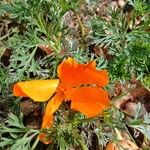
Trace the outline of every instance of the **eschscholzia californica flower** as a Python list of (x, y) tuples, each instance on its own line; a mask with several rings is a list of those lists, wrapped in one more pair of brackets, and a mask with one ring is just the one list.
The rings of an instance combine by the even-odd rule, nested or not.
[[(102, 111), (108, 107), (109, 103), (108, 93), (101, 87), (103, 87), (107, 85), (109, 81), (108, 74), (106, 70), (97, 70), (95, 61), (91, 61), (91, 62), (85, 64), (81, 64), (72, 58), (69, 57), (69, 58), (65, 60), (58, 66), (57, 71), (57, 72), (59, 79), (51, 80), (35, 80), (31, 81), (19, 82), (15, 84), (13, 90), (13, 94), (16, 96), (29, 97), (35, 101), (42, 102), (48, 101), (50, 98), (50, 100), (47, 104), (44, 115), (42, 124), (42, 128), (49, 128), (52, 126), (53, 120), (53, 114), (59, 107), (63, 101), (71, 101), (71, 109), (78, 111), (82, 113), (87, 117), (93, 117), (97, 115), (102, 113)], [(44, 136), (42, 133), (39, 139), (45, 143), (50, 143), (45, 141), (44, 140)]]
[(116, 135), (118, 142), (116, 143), (112, 141), (109, 142), (106, 148), (106, 150), (139, 150), (139, 147), (134, 143), (128, 139), (125, 139), (123, 138), (118, 130), (119, 129), (115, 129)]

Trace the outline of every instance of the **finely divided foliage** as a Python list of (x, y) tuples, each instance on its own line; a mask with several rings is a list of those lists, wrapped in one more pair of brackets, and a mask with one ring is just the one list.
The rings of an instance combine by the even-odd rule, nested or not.
[[(62, 150), (81, 149), (86, 150), (91, 149), (100, 150), (104, 149), (109, 141), (114, 142), (119, 145), (120, 141), (116, 138), (116, 128), (121, 132), (126, 131), (133, 143), (136, 138), (131, 134), (130, 129), (136, 133), (144, 135), (144, 141), (150, 141), (150, 114), (147, 112), (143, 114), (145, 110), (144, 106), (139, 103), (135, 106), (136, 111), (133, 117), (121, 109), (116, 107), (116, 101), (120, 102), (121, 96), (127, 94), (125, 91), (113, 99), (109, 108), (100, 115), (88, 119), (82, 111), (85, 110), (78, 105), (71, 106), (80, 112), (69, 109), (72, 102), (78, 102), (71, 99), (74, 99), (69, 90), (67, 95), (72, 101), (61, 101), (59, 109), (55, 110), (52, 114), (53, 118), (47, 118), (49, 128), (39, 128), (34, 129), (27, 126), (26, 118), (32, 116), (26, 116), (20, 111), (22, 102), (27, 100), (25, 99), (17, 98), (13, 96), (12, 91), (13, 87), (16, 82), (27, 80), (35, 80), (58, 79), (57, 67), (70, 57), (77, 61), (80, 64), (88, 65), (91, 61), (96, 62), (96, 70), (107, 69), (109, 75), (110, 83), (104, 90), (114, 94), (115, 84), (119, 82), (123, 83), (134, 77), (141, 80), (146, 87), (150, 88), (150, 11), (150, 4), (148, 0), (127, 0), (123, 7), (111, 7), (111, 0), (107, 8), (107, 16), (98, 15), (97, 9), (100, 4), (105, 6), (107, 0), (103, 2), (103, 0), (1, 0), (0, 3), (0, 149), (11, 150), (36, 150), (45, 149), (49, 150), (58, 149)], [(46, 135), (46, 140), (51, 140), (49, 145), (45, 145), (38, 139), (41, 134)], [(45, 104), (38, 103), (40, 110), (40, 116), (44, 114)], [(79, 93), (76, 89), (71, 87), (73, 92), (80, 98)], [(148, 149), (141, 141), (140, 146), (144, 149)], [(98, 85), (91, 85), (91, 81), (87, 86), (94, 88)], [(79, 85), (78, 88), (85, 89), (84, 85)], [(70, 77), (68, 71), (66, 75), (69, 80)], [(37, 125), (41, 126), (42, 122)], [(53, 93), (53, 97), (57, 92)], [(50, 110), (48, 109), (48, 116)]]
[(99, 17), (95, 17), (90, 23), (90, 27), (93, 29), (89, 38), (92, 39), (92, 43), (96, 44), (103, 46), (108, 49), (108, 53), (113, 57), (111, 61), (108, 63), (108, 67), (110, 74), (114, 80), (118, 79), (119, 78), (123, 80), (125, 79), (129, 79), (134, 74), (139, 78), (143, 78), (146, 72), (148, 75), (150, 65), (150, 61), (148, 61), (150, 57), (150, 40), (149, 25), (150, 21), (149, 16), (149, 7), (147, 3), (139, 0), (135, 1), (129, 1), (130, 6), (132, 6), (132, 10), (124, 10), (120, 9), (110, 10), (110, 14), (109, 15), (110, 19), (108, 22), (104, 19)]

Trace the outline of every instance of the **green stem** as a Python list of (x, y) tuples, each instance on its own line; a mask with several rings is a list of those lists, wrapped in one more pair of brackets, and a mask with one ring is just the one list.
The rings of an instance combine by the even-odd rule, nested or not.
[(78, 140), (83, 150), (88, 150), (87, 144), (86, 146), (84, 139), (77, 133), (79, 132), (75, 132), (74, 136), (76, 139), (80, 139)]
[(87, 118), (79, 120), (74, 122), (74, 124), (77, 124), (87, 122), (91, 122), (100, 120), (103, 119), (99, 117), (95, 118), (94, 117), (92, 118)]
[(86, 37), (85, 36), (85, 29), (83, 24), (77, 12), (75, 12), (76, 17), (79, 23), (79, 24), (81, 31), (82, 38)]
[(34, 150), (36, 147), (39, 141), (39, 138), (37, 137), (34, 143), (31, 148), (31, 150)]
[(83, 150), (88, 150), (88, 148), (83, 141), (84, 140), (80, 141), (81, 146)]
[(30, 56), (30, 57), (25, 65), (22, 70), (25, 70), (32, 60), (35, 54), (37, 47), (35, 47), (35, 48), (32, 52)]
[(136, 143), (129, 131), (127, 127), (126, 126), (125, 124), (124, 126), (131, 140), (136, 144)]
[(10, 33), (9, 33), (1, 37), (0, 40), (1, 42), (3, 40), (12, 34), (14, 33), (12, 32)]

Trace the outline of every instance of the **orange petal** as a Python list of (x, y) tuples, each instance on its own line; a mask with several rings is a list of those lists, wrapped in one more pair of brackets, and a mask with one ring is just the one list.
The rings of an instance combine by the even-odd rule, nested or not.
[(21, 83), (16, 83), (13, 88), (13, 95), (16, 96), (24, 97), (28, 97), (22, 90), (22, 89), (17, 85)]
[[(48, 103), (46, 107), (42, 123), (42, 128), (50, 128), (52, 126), (53, 120), (53, 113), (58, 109), (62, 102), (64, 95), (63, 97), (63, 93), (57, 93)], [(49, 144), (50, 142), (50, 140), (46, 140), (46, 135), (44, 133), (40, 133), (39, 137), (40, 141), (41, 141), (46, 144)]]
[(62, 62), (58, 67), (58, 76), (64, 84), (65, 83), (66, 83), (72, 86), (80, 86), (82, 84), (95, 84), (99, 86), (104, 86), (108, 84), (109, 80), (108, 74), (106, 70), (96, 70), (96, 63), (93, 61), (86, 64), (80, 64), (72, 58), (69, 57), (69, 58)]
[(64, 97), (62, 93), (57, 93), (48, 103), (46, 107), (44, 115), (42, 124), (42, 128), (47, 128), (51, 127), (53, 119), (53, 113), (58, 109), (62, 102)]
[(93, 87), (81, 87), (77, 88), (73, 88), (69, 90), (66, 91), (65, 94), (67, 98), (67, 99), (71, 100), (71, 108), (79, 111), (88, 117), (93, 117), (97, 115), (102, 113), (103, 110), (107, 108), (109, 104), (109, 100), (107, 92), (102, 89), (103, 88)]
[(29, 97), (35, 101), (43, 102), (48, 100), (54, 93), (55, 92), (58, 85), (59, 81), (58, 79), (54, 80), (36, 80), (21, 82), (16, 83), (14, 86), (13, 91), (13, 95), (17, 96), (28, 97)]
[(115, 149), (116, 145), (115, 143), (111, 141), (111, 143), (110, 141), (106, 147), (106, 150), (115, 150), (116, 148)]

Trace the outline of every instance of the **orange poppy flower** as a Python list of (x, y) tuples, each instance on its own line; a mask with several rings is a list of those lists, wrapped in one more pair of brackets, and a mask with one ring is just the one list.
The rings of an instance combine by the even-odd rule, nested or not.
[[(108, 93), (102, 88), (103, 86), (107, 85), (109, 81), (108, 74), (106, 70), (96, 70), (96, 63), (93, 61), (86, 64), (81, 64), (76, 61), (72, 58), (69, 57), (69, 58), (63, 61), (58, 67), (57, 71), (59, 79), (53, 80), (39, 80), (20, 82), (16, 83), (13, 89), (13, 94), (16, 96), (30, 97), (31, 98), (35, 101), (44, 102), (50, 99), (51, 98), (46, 107), (44, 115), (42, 124), (42, 128), (49, 128), (52, 126), (53, 120), (53, 113), (58, 109), (62, 102), (62, 101), (66, 101), (70, 100), (71, 102), (71, 109), (76, 110), (82, 113), (87, 117), (93, 117), (99, 114), (101, 114), (104, 109), (108, 107), (109, 103)], [(49, 142), (44, 140), (44, 134), (40, 134), (40, 140), (47, 144)]]

